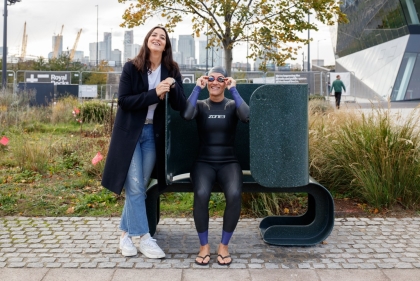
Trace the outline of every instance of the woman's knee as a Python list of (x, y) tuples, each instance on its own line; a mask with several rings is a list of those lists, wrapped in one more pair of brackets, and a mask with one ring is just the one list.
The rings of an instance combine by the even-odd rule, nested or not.
[(211, 194), (212, 193), (204, 189), (199, 189), (194, 191), (194, 205), (199, 204), (199, 205), (203, 205), (207, 206), (209, 202)]

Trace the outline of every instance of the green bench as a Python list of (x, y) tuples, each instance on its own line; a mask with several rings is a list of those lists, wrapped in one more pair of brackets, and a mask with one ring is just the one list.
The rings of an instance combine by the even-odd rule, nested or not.
[[(243, 192), (258, 193), (284, 192), (289, 193), (306, 193), (308, 197), (308, 207), (305, 214), (298, 216), (270, 216), (263, 219), (259, 225), (262, 238), (267, 243), (275, 245), (312, 245), (320, 243), (330, 235), (334, 225), (334, 203), (331, 195), (328, 190), (309, 176), (308, 147), (308, 93), (306, 84), (276, 85), (238, 84), (237, 88), (242, 97), (250, 106), (250, 124), (238, 123), (235, 145), (235, 151), (243, 171)], [(181, 118), (179, 112), (174, 111), (168, 107), (166, 133), (166, 163), (167, 187), (163, 192), (192, 192), (189, 174), (198, 150), (198, 135), (195, 121), (186, 121)], [(150, 232), (153, 236), (159, 221), (159, 192), (155, 181), (152, 181), (147, 190), (146, 206)], [(187, 95), (193, 90), (194, 84), (185, 84), (184, 88)], [(204, 99), (208, 97), (207, 90), (202, 90), (199, 99)], [(222, 192), (217, 184), (213, 187), (213, 192)], [(227, 90), (226, 97), (231, 98)]]

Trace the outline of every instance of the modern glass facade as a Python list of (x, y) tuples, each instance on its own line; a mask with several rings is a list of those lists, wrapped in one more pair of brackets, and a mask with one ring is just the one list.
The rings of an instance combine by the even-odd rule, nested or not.
[(409, 38), (407, 43), (403, 59), (402, 59), (397, 76), (395, 82), (391, 96), (391, 100), (396, 101), (401, 100), (405, 100), (420, 99), (420, 35), (414, 35)]
[[(360, 83), (363, 83), (365, 88), (370, 90), (375, 94), (382, 97), (390, 96), (392, 100), (399, 100), (420, 99), (420, 82), (417, 81), (420, 73), (420, 0), (344, 0), (341, 6), (342, 11), (346, 14), (350, 22), (346, 24), (339, 24), (337, 32), (336, 52), (338, 69), (353, 72)], [(393, 81), (382, 82), (385, 76)], [(362, 60), (355, 64), (354, 60)]]
[(399, 0), (390, 0), (386, 1), (382, 0), (348, 0), (343, 2), (341, 9), (348, 17), (350, 22), (347, 24), (340, 25), (338, 30), (337, 55), (341, 57), (397, 38), (409, 34), (407, 26), (405, 21), (402, 7)]

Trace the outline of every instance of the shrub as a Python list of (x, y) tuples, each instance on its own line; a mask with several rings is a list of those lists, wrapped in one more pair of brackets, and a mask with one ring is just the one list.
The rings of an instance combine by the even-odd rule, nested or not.
[(74, 108), (78, 106), (78, 99), (72, 96), (68, 96), (58, 100), (53, 106), (52, 109), (52, 114), (51, 121), (53, 124), (62, 123), (68, 123), (74, 120), (74, 117), (72, 116), (72, 112)]
[(325, 99), (312, 99), (311, 101), (310, 99), (308, 106), (309, 110), (309, 114), (324, 113), (325, 113), (333, 109), (333, 108), (328, 100), (327, 102)]
[(315, 95), (309, 95), (309, 101), (314, 100), (319, 100), (324, 101), (326, 100), (324, 96), (317, 94), (313, 94)]
[(106, 103), (98, 101), (87, 101), (89, 102), (85, 102), (80, 105), (80, 109), (82, 121), (85, 123), (104, 123), (110, 113), (110, 108)]
[(310, 144), (311, 172), (316, 179), (327, 186), (330, 190), (362, 199), (370, 205), (377, 208), (388, 208), (398, 203), (406, 207), (413, 207), (420, 203), (420, 132), (416, 126), (420, 117), (415, 115), (415, 111), (404, 120), (397, 116), (392, 116), (389, 110), (378, 109), (369, 114), (362, 113), (358, 114), (342, 111), (324, 116), (312, 116), (313, 120), (310, 124)]
[(32, 91), (22, 91), (17, 94), (9, 93), (8, 92), (4, 93), (0, 93), (0, 123), (2, 127), (6, 127), (20, 124), (20, 122), (25, 121), (27, 116), (26, 111), (30, 110), (29, 105), (35, 98), (35, 93)]
[(38, 140), (27, 136), (23, 134), (21, 135), (16, 135), (13, 142), (10, 146), (13, 155), (21, 170), (35, 171), (41, 173), (46, 172), (49, 159), (49, 144), (47, 140)]
[(243, 206), (250, 211), (253, 216), (260, 217), (270, 216), (277, 215), (300, 215), (306, 212), (307, 208), (307, 195), (302, 193), (248, 193), (242, 195), (243, 202)]

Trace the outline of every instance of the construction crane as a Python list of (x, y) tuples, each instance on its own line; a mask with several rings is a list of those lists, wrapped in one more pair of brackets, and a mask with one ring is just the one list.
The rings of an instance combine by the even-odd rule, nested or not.
[(64, 26), (63, 24), (60, 32), (59, 35), (56, 36), (55, 40), (55, 44), (53, 52), (53, 56), (51, 57), (56, 58), (58, 57), (59, 48), (62, 41), (62, 34)]
[(28, 35), (27, 37), (26, 30), (26, 21), (24, 24), (24, 29), (22, 42), (21, 53), (20, 59), (23, 61), (26, 56), (27, 39)]
[(72, 61), (74, 57), (77, 46), (82, 30), (81, 28), (77, 34), (76, 39), (74, 43), (73, 48), (70, 53), (70, 58), (69, 56), (70, 61)]

